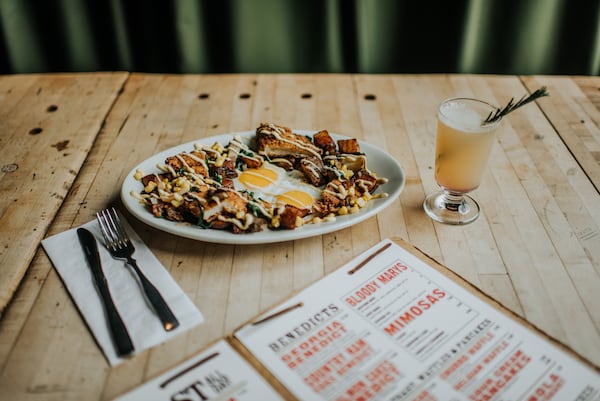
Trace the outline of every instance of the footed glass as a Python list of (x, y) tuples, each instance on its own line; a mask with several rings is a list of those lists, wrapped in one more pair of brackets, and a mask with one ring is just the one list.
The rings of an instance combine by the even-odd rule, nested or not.
[(426, 213), (436, 221), (447, 224), (462, 225), (470, 223), (476, 220), (480, 212), (480, 208), (478, 204), (468, 193), (478, 188), (494, 142), (495, 132), (501, 120), (490, 123), (483, 123), (489, 113), (495, 111), (495, 107), (483, 101), (469, 98), (452, 98), (441, 103), (438, 109), (435, 160), (435, 181), (441, 187), (441, 191), (428, 195), (424, 201), (423, 206)]

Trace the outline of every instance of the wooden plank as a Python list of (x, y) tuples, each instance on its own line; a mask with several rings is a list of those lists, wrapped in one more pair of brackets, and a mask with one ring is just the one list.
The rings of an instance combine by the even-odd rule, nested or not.
[[(595, 228), (600, 213), (597, 209), (599, 199), (590, 182), (579, 178), (577, 162), (568, 151), (554, 129), (536, 107), (526, 107), (509, 116), (502, 131), (501, 144), (509, 159), (524, 194), (513, 193), (518, 197), (526, 196), (530, 203), (530, 208), (523, 208), (524, 202), (514, 199), (505, 199), (507, 205), (516, 202), (521, 205), (512, 214), (516, 219), (515, 224), (530, 255), (540, 281), (551, 304), (550, 308), (537, 298), (522, 304), (528, 319), (559, 339), (570, 343), (575, 350), (600, 349), (600, 337), (598, 333), (597, 317), (598, 299), (580, 294), (579, 288), (598, 288), (600, 277), (594, 269), (597, 250), (587, 248), (586, 244), (576, 239), (577, 225), (584, 221)], [(509, 270), (520, 297), (524, 299), (525, 293), (534, 282), (529, 280), (518, 284), (519, 274), (517, 270)], [(497, 88), (504, 98), (509, 98), (508, 90), (514, 94), (517, 88), (503, 86)], [(536, 305), (540, 312), (538, 316), (528, 315), (527, 309)], [(592, 352), (589, 357), (597, 363), (600, 359), (600, 352)], [(585, 338), (579, 335), (582, 329), (592, 334)], [(502, 186), (501, 196), (507, 196), (506, 186)], [(581, 275), (585, 276), (585, 282), (581, 281)]]
[[(359, 115), (360, 103), (356, 97), (356, 84), (354, 78), (348, 75), (324, 75), (319, 77), (317, 89), (313, 94), (317, 109), (317, 128), (326, 129), (334, 133), (351, 137), (357, 137), (362, 136)], [(354, 252), (353, 232), (350, 228), (323, 235), (323, 262), (324, 272), (328, 273), (351, 259)]]
[[(354, 78), (356, 89), (356, 99), (359, 109), (359, 115), (363, 139), (369, 143), (387, 151), (404, 165), (403, 150), (407, 148), (405, 142), (407, 138), (398, 127), (401, 123), (398, 113), (399, 106), (397, 96), (389, 76), (367, 76), (359, 75)], [(393, 237), (408, 238), (408, 233), (401, 201), (400, 198), (375, 218), (366, 222), (362, 226), (353, 227), (353, 240), (355, 253), (362, 251), (373, 245), (383, 238)]]
[(428, 79), (415, 76), (406, 77), (397, 77), (392, 80), (398, 101), (398, 109), (397, 113), (401, 120), (397, 132), (398, 138), (394, 149), (397, 153), (397, 159), (403, 167), (406, 177), (405, 188), (401, 197), (401, 201), (406, 221), (408, 240), (418, 248), (437, 260), (442, 261), (440, 245), (437, 239), (433, 221), (423, 212), (422, 204), (426, 194), (437, 190), (433, 176), (433, 168), (435, 136), (435, 116), (437, 104), (441, 99), (450, 96), (447, 92), (434, 93), (434, 87), (438, 91), (448, 91), (442, 86), (437, 85), (443, 82), (443, 77), (433, 76)]
[(600, 101), (597, 90), (600, 86), (600, 77), (579, 77), (573, 78), (545, 76), (522, 77), (523, 81), (531, 92), (541, 86), (546, 86), (551, 96), (540, 99), (538, 103), (554, 127), (593, 183), (598, 191), (600, 191)]
[(3, 151), (0, 157), (0, 277), (0, 316), (12, 297), (31, 261), (39, 243), (70, 188), (127, 76), (127, 73), (65, 74), (14, 76), (0, 76), (0, 147)]

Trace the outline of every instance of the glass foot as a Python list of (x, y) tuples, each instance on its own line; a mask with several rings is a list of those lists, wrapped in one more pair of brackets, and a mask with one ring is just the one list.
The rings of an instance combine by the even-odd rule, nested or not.
[(441, 192), (431, 194), (424, 199), (423, 206), (424, 210), (430, 218), (441, 223), (455, 225), (463, 225), (468, 224), (476, 220), (479, 215), (480, 209), (478, 204), (474, 199), (467, 195), (461, 194), (451, 194), (442, 190)]

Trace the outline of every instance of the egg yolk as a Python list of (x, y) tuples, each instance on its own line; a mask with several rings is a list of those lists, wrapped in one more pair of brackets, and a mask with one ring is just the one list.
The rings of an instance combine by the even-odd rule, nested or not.
[(313, 202), (313, 197), (307, 193), (302, 191), (297, 190), (293, 190), (281, 194), (277, 196), (277, 201), (281, 203), (288, 204), (302, 209), (307, 208), (311, 206)]
[(239, 180), (241, 184), (248, 188), (264, 188), (277, 182), (278, 178), (277, 172), (269, 169), (263, 168), (257, 169), (249, 169), (241, 173), (239, 177)]

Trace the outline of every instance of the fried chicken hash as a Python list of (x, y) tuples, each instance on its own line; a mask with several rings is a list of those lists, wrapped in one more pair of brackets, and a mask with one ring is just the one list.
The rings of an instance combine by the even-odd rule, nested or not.
[[(280, 229), (295, 229), (305, 224), (336, 220), (335, 216), (359, 212), (371, 199), (388, 196), (384, 193), (374, 194), (375, 190), (387, 180), (368, 170), (366, 156), (362, 154), (357, 139), (341, 139), (336, 142), (325, 129), (309, 137), (295, 133), (289, 128), (269, 123), (260, 125), (256, 130), (256, 135), (248, 141), (238, 136), (234, 137), (226, 144), (215, 143), (211, 146), (196, 144), (192, 150), (167, 157), (163, 164), (159, 165), (160, 172), (147, 174), (138, 170), (134, 176), (143, 186), (142, 190), (133, 194), (157, 217), (179, 222), (187, 222), (203, 228), (227, 230), (237, 234)], [(274, 166), (305, 185), (310, 185), (319, 195), (308, 204), (301, 204), (292, 201), (268, 199), (258, 191), (254, 191), (240, 185), (239, 175)]]

